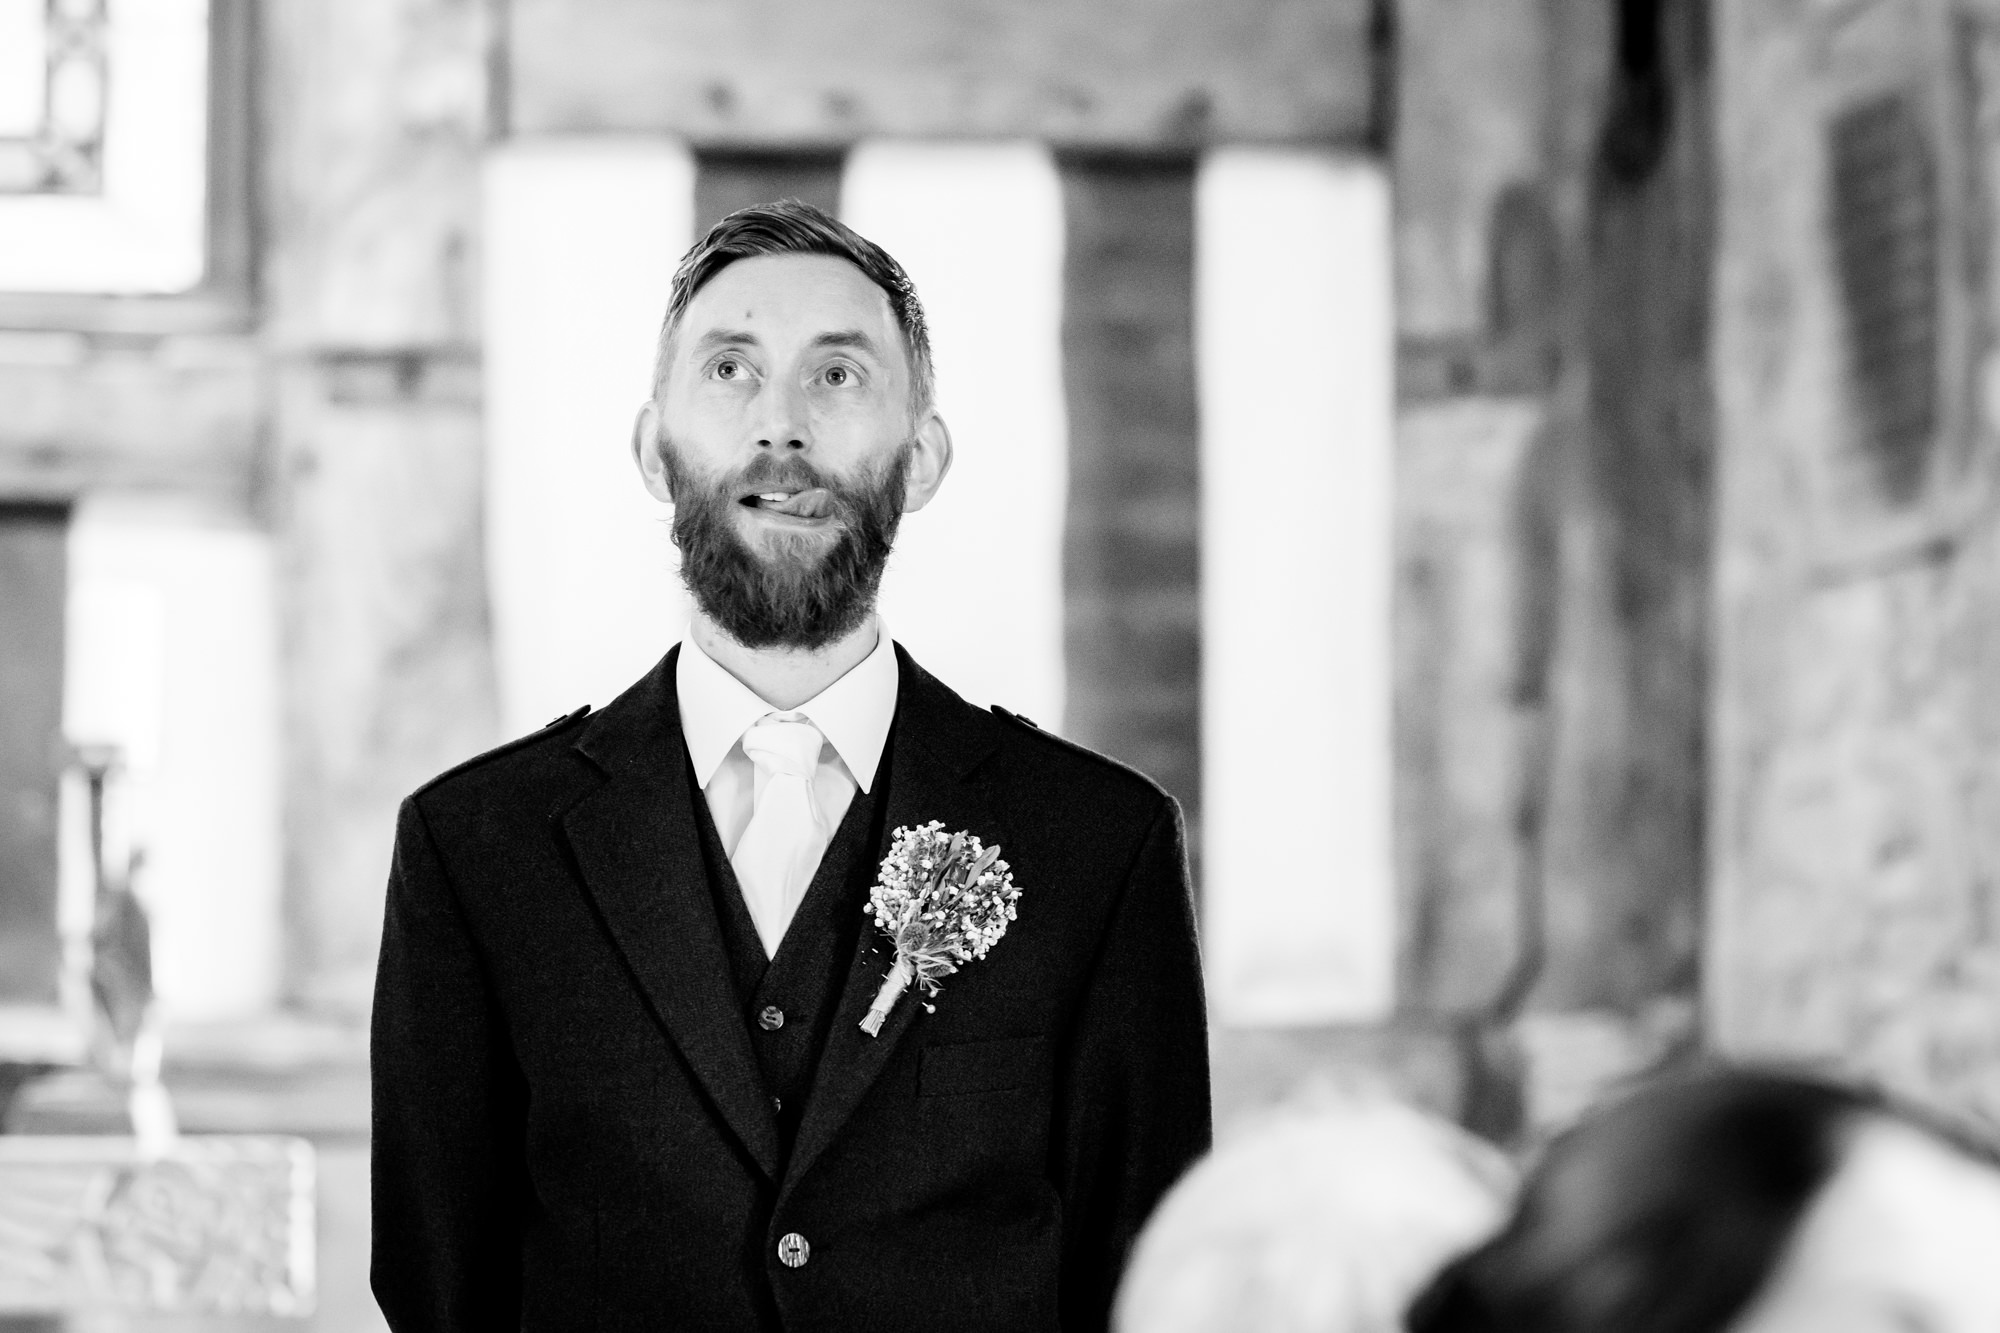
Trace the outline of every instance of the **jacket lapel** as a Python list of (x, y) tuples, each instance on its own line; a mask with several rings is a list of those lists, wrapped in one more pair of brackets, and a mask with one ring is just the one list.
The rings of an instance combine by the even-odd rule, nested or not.
[[(1001, 831), (977, 770), (994, 747), (991, 716), (972, 707), (917, 666), (899, 645), (899, 696), (891, 743), (887, 805), (882, 824), (887, 839), (898, 828), (939, 820), (951, 831), (970, 830), (989, 842), (1001, 840)], [(871, 920), (864, 925), (814, 1077), (814, 1083), (785, 1176), (786, 1187), (800, 1180), (845, 1126), (923, 1009), (914, 986), (898, 1000), (875, 1038), (858, 1028), (893, 961), (893, 955)]]
[(675, 649), (646, 677), (599, 713), (575, 744), (603, 773), (607, 781), (560, 816), (560, 824), (596, 906), (641, 991), (723, 1119), (767, 1177), (778, 1179), (781, 1157), (777, 1129), (736, 997), (695, 829), (674, 678)]

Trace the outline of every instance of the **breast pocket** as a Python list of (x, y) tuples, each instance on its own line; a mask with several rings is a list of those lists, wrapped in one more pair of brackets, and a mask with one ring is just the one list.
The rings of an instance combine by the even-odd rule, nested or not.
[(918, 1083), (920, 1116), (928, 1177), (934, 1190), (944, 1194), (972, 1188), (998, 1174), (1046, 1175), (1054, 1082), (1052, 1052), (1048, 1038), (1036, 1036), (928, 1046), (921, 1054)]

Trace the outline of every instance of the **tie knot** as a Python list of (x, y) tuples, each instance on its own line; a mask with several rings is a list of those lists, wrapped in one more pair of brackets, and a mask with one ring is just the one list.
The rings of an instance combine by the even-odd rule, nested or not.
[(786, 720), (772, 716), (759, 720), (744, 733), (741, 743), (746, 754), (756, 768), (811, 780), (814, 775), (824, 737), (811, 722), (803, 720)]

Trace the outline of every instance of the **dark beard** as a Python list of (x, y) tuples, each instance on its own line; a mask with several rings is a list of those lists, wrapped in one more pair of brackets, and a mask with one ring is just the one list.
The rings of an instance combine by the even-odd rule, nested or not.
[[(661, 447), (675, 504), (671, 535), (682, 554), (681, 576), (700, 609), (726, 634), (748, 648), (820, 649), (858, 628), (873, 611), (878, 588), (900, 520), (910, 449), (904, 446), (875, 474), (852, 482), (827, 475), (801, 459), (761, 455), (741, 472), (704, 485), (684, 469), (670, 440)], [(818, 539), (779, 540), (770, 558), (753, 551), (734, 528), (732, 513), (743, 485), (766, 489), (826, 489), (841, 527), (831, 546), (815, 558)]]

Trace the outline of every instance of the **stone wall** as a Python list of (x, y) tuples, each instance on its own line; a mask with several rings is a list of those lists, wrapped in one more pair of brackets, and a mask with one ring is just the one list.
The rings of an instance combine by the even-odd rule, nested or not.
[[(1996, 478), (1993, 219), (2000, 175), (2000, 5), (1904, 0), (1814, 6), (1740, 0), (1719, 7), (1719, 133), (1723, 194), (1715, 362), (1720, 431), (1708, 997), (1714, 1041), (1730, 1051), (1825, 1061), (1961, 1110), (2000, 1119), (2000, 697), (2000, 534), (1993, 519)], [(1866, 200), (1842, 184), (1867, 167), (1867, 141), (1841, 137), (1896, 103), (1918, 144), (1893, 156), (1899, 212), (1861, 248), (1843, 241), (1869, 222)], [(1905, 319), (1916, 332), (1896, 349), (1923, 415), (1886, 419), (1875, 395), (1883, 365), (1859, 340)], [(1906, 259), (1921, 280), (1883, 307), (1866, 251)], [(1921, 431), (1889, 432), (1897, 420), (1915, 420)]]

